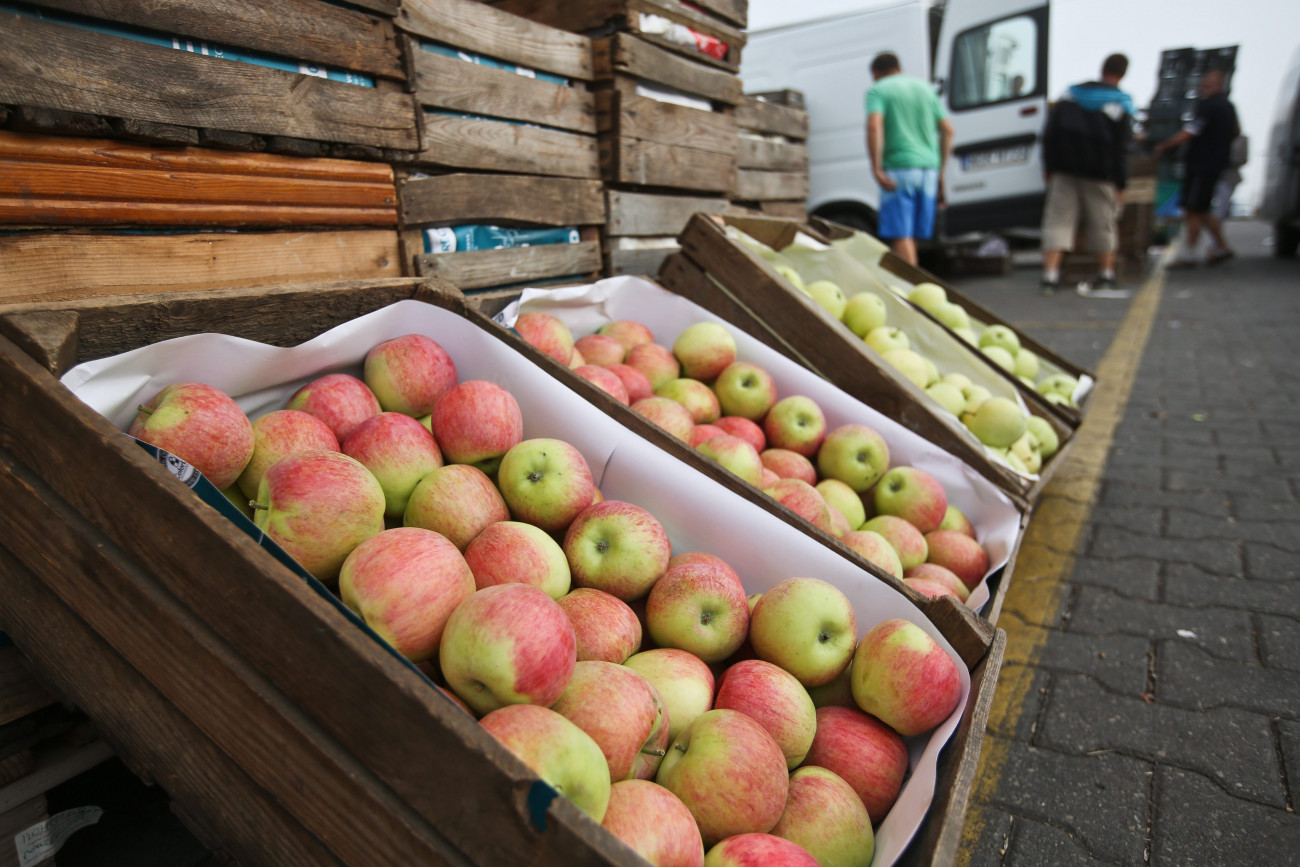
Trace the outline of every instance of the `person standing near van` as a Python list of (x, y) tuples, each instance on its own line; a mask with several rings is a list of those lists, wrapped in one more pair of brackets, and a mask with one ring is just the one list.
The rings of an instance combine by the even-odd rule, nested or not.
[(1082, 228), (1089, 250), (1098, 254), (1098, 276), (1088, 285), (1079, 287), (1079, 294), (1100, 297), (1127, 297), (1127, 293), (1117, 288), (1115, 277), (1118, 215), (1127, 181), (1128, 148), (1132, 135), (1133, 100), (1118, 87), (1128, 68), (1128, 60), (1123, 54), (1112, 54), (1103, 61), (1101, 80), (1074, 85), (1051, 108), (1044, 128), (1042, 149), (1047, 188), (1042, 224), (1043, 273), (1040, 289), (1047, 295), (1060, 289), (1060, 272), (1065, 253), (1073, 249), (1076, 233)]
[(867, 146), (874, 177), (881, 190), (878, 235), (889, 242), (894, 252), (910, 264), (917, 264), (916, 240), (932, 238), (937, 202), (942, 193), (942, 174), (951, 151), (952, 129), (940, 100), (930, 85), (918, 79), (903, 75), (897, 55), (887, 52), (876, 56), (870, 67), (874, 83), (866, 94)]

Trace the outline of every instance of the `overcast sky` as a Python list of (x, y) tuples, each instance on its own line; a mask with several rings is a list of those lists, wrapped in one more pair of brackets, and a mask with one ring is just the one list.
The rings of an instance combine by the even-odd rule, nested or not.
[[(1189, 47), (1201, 49), (1238, 44), (1239, 50), (1232, 94), (1245, 132), (1250, 138), (1251, 161), (1243, 170), (1244, 179), (1236, 200), (1254, 204), (1263, 184), (1263, 155), (1279, 93), (1279, 80), (1300, 47), (1300, 0), (1051, 0), (1052, 39), (1049, 48), (1049, 86), (1054, 97), (1071, 83), (1096, 78), (1103, 56), (1118, 51), (1130, 57), (1129, 73), (1123, 84), (1140, 108), (1148, 105), (1155, 91), (1158, 60), (1162, 50)], [(797, 14), (841, 11), (879, 5), (893, 5), (897, 0), (749, 0), (749, 29), (757, 30)], [(982, 0), (948, 0), (979, 4)], [(1038, 4), (1025, 0), (1025, 9)]]

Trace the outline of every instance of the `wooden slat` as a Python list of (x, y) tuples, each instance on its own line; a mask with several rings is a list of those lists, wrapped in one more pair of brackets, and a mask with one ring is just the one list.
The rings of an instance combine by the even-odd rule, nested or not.
[(725, 198), (667, 195), (608, 189), (608, 207), (609, 219), (607, 231), (610, 236), (677, 236), (695, 212), (722, 213), (729, 206)]
[(632, 249), (628, 250), (612, 249), (607, 252), (607, 272), (609, 276), (629, 275), (651, 277), (656, 276), (666, 258), (676, 252), (676, 248), (657, 248), (655, 249)]
[(464, 290), (513, 285), (523, 282), (599, 272), (602, 266), (599, 242), (588, 241), (574, 244), (554, 244), (529, 247), (420, 255), (416, 257), (417, 274), (440, 276)]
[(0, 224), (34, 227), (79, 226), (120, 226), (282, 228), (310, 226), (390, 226), (396, 224), (396, 211), (390, 208), (341, 210), (327, 207), (309, 207), (238, 204), (192, 204), (144, 202), (87, 201), (55, 198), (31, 199), (0, 196)]
[(386, 92), (285, 71), (185, 52), (25, 18), (11, 13), (0, 13), (0, 103), (31, 106), (188, 126), (411, 150), (417, 146), (413, 98), (408, 94)]
[(665, 85), (687, 93), (695, 94), (728, 105), (737, 105), (744, 99), (740, 79), (730, 72), (699, 64), (628, 33), (619, 33), (605, 39), (597, 40), (593, 43), (596, 77), (602, 79), (609, 79), (621, 74)]
[(706, 10), (743, 29), (747, 27), (748, 0), (694, 0), (694, 5)]
[(734, 189), (736, 174), (734, 157), (729, 155), (620, 137), (614, 141), (601, 141), (601, 157), (607, 168), (606, 177), (612, 182), (697, 191), (727, 193)]
[(398, 79), (404, 77), (391, 21), (320, 0), (206, 0), (202, 4), (184, 0), (151, 0), (146, 4), (136, 0), (40, 0), (40, 5), (100, 19), (138, 26), (170, 34), (263, 51), (288, 59), (301, 60)]
[(738, 170), (734, 198), (739, 201), (782, 200), (806, 200), (809, 190), (809, 175), (805, 172), (786, 172)]
[(30, 827), (49, 818), (45, 797), (41, 795), (26, 802), (0, 816), (0, 840), (6, 844), (0, 847), (0, 867), (20, 867), (16, 847), (11, 843), (16, 836)]
[(603, 184), (597, 180), (511, 175), (491, 175), (460, 173), (403, 180), (399, 188), (399, 205), (401, 221), (404, 226), (464, 223), (480, 221), (514, 222), (547, 226), (594, 225), (605, 223), (606, 210)]
[(758, 132), (779, 134), (795, 140), (806, 140), (808, 136), (808, 112), (752, 97), (746, 97), (736, 110), (736, 118), (739, 128)]
[(570, 86), (519, 75), (513, 72), (476, 64), (419, 48), (411, 43), (410, 52), (413, 70), (413, 88), (421, 105), (501, 118), (530, 122), (590, 134), (596, 131), (594, 98), (584, 85)]
[(806, 145), (787, 141), (776, 141), (749, 137), (742, 134), (738, 137), (737, 160), (739, 169), (747, 169), (771, 171), (808, 172), (809, 166), (808, 150)]
[(28, 669), (22, 654), (18, 648), (11, 646), (0, 648), (0, 727), (57, 702), (59, 698), (52, 694)]
[(472, 0), (403, 0), (398, 18), (401, 29), (448, 45), (527, 67), (587, 81), (592, 79), (591, 44), (587, 37), (524, 19)]
[(422, 118), (422, 148), (414, 161), (449, 167), (591, 179), (601, 177), (596, 137), (499, 121), (484, 120), (429, 113)]
[(736, 123), (728, 114), (708, 111), (670, 103), (614, 89), (596, 93), (599, 126), (602, 132), (624, 138), (721, 154), (734, 161), (738, 144)]
[(0, 272), (0, 303), (67, 300), (76, 298), (243, 286), (252, 286), (401, 276), (396, 232), (380, 230), (320, 232), (225, 233), (182, 235), (91, 235), (60, 233), (0, 236), (0, 260), (6, 264)]

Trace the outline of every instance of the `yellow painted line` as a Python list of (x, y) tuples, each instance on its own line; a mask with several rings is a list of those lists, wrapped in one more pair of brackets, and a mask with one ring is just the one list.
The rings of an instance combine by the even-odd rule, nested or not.
[[(1115, 333), (1110, 346), (1096, 371), (1098, 384), (1084, 420), (1076, 432), (1071, 449), (1043, 493), (1028, 523), (997, 625), (1007, 633), (1008, 643), (988, 723), (989, 732), (1013, 729), (1028, 701), (1036, 664), (1058, 612), (1092, 508), (1098, 494), (1107, 455), (1126, 406), (1158, 310), (1164, 283), (1164, 271), (1160, 269), (1144, 284)], [(986, 738), (956, 864), (967, 867), (976, 840), (985, 831), (987, 819), (980, 804), (993, 798), (1008, 758), (1009, 742), (1001, 737)]]

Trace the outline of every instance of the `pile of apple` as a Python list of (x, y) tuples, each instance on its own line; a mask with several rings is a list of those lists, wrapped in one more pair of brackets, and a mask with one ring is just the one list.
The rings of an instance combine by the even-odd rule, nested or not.
[(646, 324), (627, 319), (608, 322), (596, 332), (574, 339), (567, 325), (557, 317), (539, 310), (520, 313), (513, 328), (529, 343), (573, 368), (574, 372), (841, 541), (875, 565), (927, 596), (951, 595), (964, 602), (988, 572), (989, 560), (969, 519), (949, 501), (943, 486), (931, 475), (913, 466), (890, 466), (889, 445), (876, 429), (860, 424), (846, 424), (830, 431), (823, 410), (807, 395), (778, 396), (773, 377), (757, 364), (737, 360), (735, 339), (725, 326), (708, 321), (688, 325), (669, 346), (657, 343)]
[(204, 383), (174, 383), (141, 407), (129, 433), (189, 461), (233, 500), (247, 498), (256, 523), (402, 655), (421, 667), (444, 693), (552, 786), (642, 855), (661, 865), (710, 863), (871, 863), (875, 832), (898, 795), (909, 767), (905, 737), (923, 735), (945, 720), (959, 704), (963, 682), (955, 660), (924, 630), (906, 619), (883, 620), (858, 640), (857, 616), (844, 592), (815, 577), (789, 577), (750, 597), (734, 568), (708, 551), (674, 552), (661, 521), (634, 503), (604, 499), (579, 449), (560, 439), (523, 439), (521, 410), (508, 390), (484, 380), (459, 381), (452, 358), (434, 340), (414, 333), (377, 344), (365, 358), (364, 378), (330, 372), (306, 384), (280, 408), (251, 421), (227, 394)]

